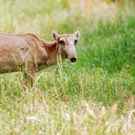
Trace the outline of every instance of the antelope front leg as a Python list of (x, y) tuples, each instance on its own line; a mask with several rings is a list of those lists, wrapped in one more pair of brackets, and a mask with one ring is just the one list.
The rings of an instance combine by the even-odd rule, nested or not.
[(30, 63), (28, 63), (25, 67), (24, 71), (23, 72), (23, 88), (24, 90), (32, 88), (34, 82), (36, 69), (34, 64)]

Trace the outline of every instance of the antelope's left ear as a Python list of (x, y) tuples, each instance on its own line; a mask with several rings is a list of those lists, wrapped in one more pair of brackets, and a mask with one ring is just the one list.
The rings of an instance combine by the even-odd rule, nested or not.
[(60, 36), (57, 32), (53, 32), (52, 35), (53, 33), (53, 38), (56, 40), (58, 40)]
[(77, 31), (74, 33), (77, 39), (81, 38), (80, 37), (80, 33), (81, 32)]

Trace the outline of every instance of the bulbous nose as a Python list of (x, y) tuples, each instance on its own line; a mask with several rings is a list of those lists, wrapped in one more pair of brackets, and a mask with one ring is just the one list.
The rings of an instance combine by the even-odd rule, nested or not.
[(71, 58), (70, 61), (72, 62), (76, 62), (77, 59), (74, 57), (75, 58)]

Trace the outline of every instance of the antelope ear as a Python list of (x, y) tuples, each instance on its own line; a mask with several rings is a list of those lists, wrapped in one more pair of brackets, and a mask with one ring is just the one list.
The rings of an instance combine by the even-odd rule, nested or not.
[(60, 36), (57, 32), (53, 32), (52, 35), (53, 33), (53, 38), (56, 40), (58, 40)]
[(74, 33), (77, 39), (81, 38), (80, 37), (80, 33), (81, 32), (77, 31)]

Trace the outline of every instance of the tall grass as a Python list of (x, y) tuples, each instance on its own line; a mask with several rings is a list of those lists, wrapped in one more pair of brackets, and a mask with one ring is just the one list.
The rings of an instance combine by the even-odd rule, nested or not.
[(17, 33), (32, 32), (36, 33), (45, 40), (51, 40), (52, 38), (51, 32), (54, 30), (64, 33), (69, 33), (80, 29), (81, 37), (79, 43), (77, 46), (78, 58), (77, 63), (71, 64), (67, 61), (61, 64), (56, 65), (37, 73), (34, 86), (31, 90), (24, 92), (21, 91), (21, 86), (22, 74), (18, 73), (4, 74), (0, 75), (0, 135), (78, 135), (115, 135), (113, 134), (122, 135), (127, 135), (134, 134), (135, 127), (134, 112), (135, 100), (134, 96), (135, 92), (135, 54), (134, 56), (135, 48), (135, 18), (132, 11), (128, 9), (130, 12), (123, 13), (107, 21), (101, 20), (96, 21), (92, 18), (88, 18), (82, 15), (79, 10), (75, 11), (71, 9), (67, 0), (59, 1), (41, 0), (37, 1), (25, 0), (21, 1), (17, 0), (7, 1), (0, 0), (0, 32), (13, 32)]

